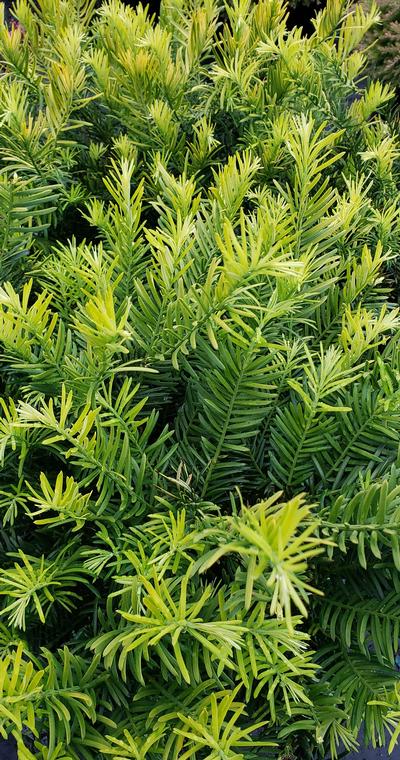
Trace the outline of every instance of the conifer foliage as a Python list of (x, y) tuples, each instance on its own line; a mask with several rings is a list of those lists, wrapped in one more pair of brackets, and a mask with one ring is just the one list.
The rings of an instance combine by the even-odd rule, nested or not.
[[(396, 0), (377, 0), (378, 9), (380, 14), (379, 23), (371, 29), (364, 39), (364, 44), (369, 46), (370, 50), (369, 55), (369, 74), (376, 78), (378, 77), (385, 81), (392, 81), (393, 85), (398, 89), (398, 72), (400, 61), (400, 7)], [(364, 0), (365, 7), (368, 8), (369, 4), (369, 0)]]
[(263, 758), (315, 758), (355, 747), (364, 721), (366, 739), (382, 745), (388, 732), (395, 746), (400, 729), (400, 683), (394, 661), (399, 637), (400, 543), (400, 316), (396, 307), (399, 244), (398, 141), (384, 114), (393, 92), (379, 81), (360, 92), (356, 83), (365, 61), (359, 42), (376, 20), (376, 12), (333, 0), (316, 16), (311, 37), (288, 29), (282, 0), (233, 0), (221, 8), (215, 0), (165, 0), (157, 23), (140, 3), (135, 10), (112, 0), (95, 9), (93, 0), (17, 0), (14, 10), (19, 25), (0, 28), (0, 219), (0, 466), (1, 558), (0, 581), (0, 734), (17, 738), (20, 759), (233, 760)]

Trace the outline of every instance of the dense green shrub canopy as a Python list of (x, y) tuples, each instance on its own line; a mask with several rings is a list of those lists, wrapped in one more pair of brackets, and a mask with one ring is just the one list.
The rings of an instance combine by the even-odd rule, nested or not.
[(383, 744), (387, 730), (396, 742), (400, 709), (398, 674), (394, 662), (399, 633), (400, 543), (400, 356), (398, 347), (397, 274), (399, 227), (397, 139), (383, 113), (393, 93), (379, 82), (360, 92), (356, 84), (365, 62), (358, 46), (377, 15), (333, 0), (317, 15), (311, 37), (287, 29), (282, 0), (234, 0), (221, 9), (213, 0), (172, 0), (163, 4), (157, 24), (140, 4), (135, 11), (113, 0), (94, 12), (91, 0), (16, 0), (17, 27), (0, 29), (2, 68), (0, 80), (0, 377), (1, 387), (0, 452), (1, 567), (0, 574), (0, 732), (17, 737), (21, 760), (124, 758), (135, 760), (201, 760), (337, 756), (338, 744), (353, 748), (364, 720), (366, 739)]
[[(386, 81), (391, 81), (394, 86), (398, 87), (398, 75), (400, 64), (400, 6), (397, 0), (377, 0), (377, 5), (379, 12), (379, 23), (373, 26), (364, 39), (363, 44), (369, 48), (369, 72), (374, 78), (378, 77)], [(371, 0), (363, 0), (366, 10), (371, 6)]]

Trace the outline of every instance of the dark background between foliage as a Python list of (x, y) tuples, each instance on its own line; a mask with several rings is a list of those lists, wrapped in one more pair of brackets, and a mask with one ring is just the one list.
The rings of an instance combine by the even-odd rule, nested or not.
[[(315, 13), (315, 9), (312, 4), (310, 5), (299, 2), (295, 8), (290, 8), (289, 15), (289, 26), (302, 26), (306, 32), (311, 31), (311, 19)], [(151, 13), (158, 17), (160, 6), (160, 0), (150, 0), (147, 4), (145, 0), (142, 1), (149, 6)], [(12, 17), (11, 10), (13, 4), (13, 0), (4, 0), (5, 14), (6, 21), (9, 23)], [(125, 4), (135, 7), (137, 4), (137, 0), (125, 0)], [(101, 5), (101, 0), (97, 3)]]

